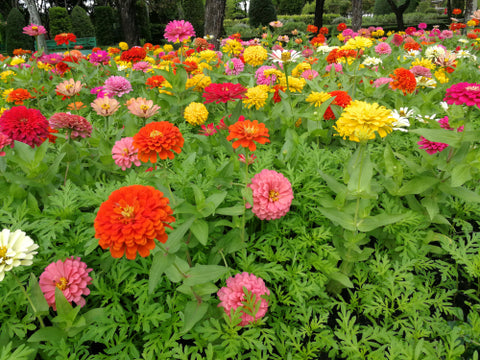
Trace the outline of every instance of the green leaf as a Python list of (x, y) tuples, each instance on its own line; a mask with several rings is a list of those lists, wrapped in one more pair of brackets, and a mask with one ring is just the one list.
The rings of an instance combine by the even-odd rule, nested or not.
[(183, 313), (184, 326), (181, 331), (186, 332), (190, 330), (196, 323), (202, 319), (206, 312), (208, 308), (208, 303), (203, 302), (199, 304), (195, 301), (191, 301), (193, 302), (188, 302)]
[(232, 207), (222, 208), (216, 209), (215, 213), (219, 215), (236, 216), (242, 215), (244, 212), (245, 211), (245, 207), (242, 205), (237, 205)]
[(108, 310), (104, 308), (95, 308), (85, 313), (83, 316), (88, 324), (93, 324), (98, 322), (102, 320), (107, 320)]
[(348, 183), (348, 188), (349, 192), (355, 195), (370, 193), (370, 185), (373, 174), (373, 166), (371, 162), (366, 144), (360, 144), (350, 160), (348, 165), (348, 169), (350, 176)]
[(189, 219), (176, 228), (173, 232), (169, 234), (168, 239), (165, 245), (168, 249), (169, 254), (170, 253), (174, 253), (178, 251), (181, 246), (182, 242), (182, 240), (187, 231), (188, 231), (195, 220), (195, 217), (190, 217)]
[[(411, 129), (410, 132), (418, 134), (430, 141), (437, 142), (445, 143), (450, 145), (454, 147), (459, 147), (461, 144), (462, 134), (454, 131), (450, 131), (445, 129)], [(466, 135), (463, 135), (464, 140)]]
[(439, 182), (437, 178), (430, 176), (420, 176), (415, 178), (414, 178), (406, 183), (401, 187), (396, 195), (398, 196), (402, 196), (410, 194), (419, 194), (425, 191)]
[(49, 310), (49, 306), (41, 289), (38, 283), (37, 279), (33, 273), (31, 273), (29, 282), (30, 294), (31, 299), (34, 307), (33, 310), (35, 314), (48, 314)]
[(456, 187), (454, 188), (444, 183), (443, 183), (439, 185), (439, 189), (444, 192), (453, 196), (457, 197), (466, 202), (480, 202), (480, 195), (477, 193), (461, 187)]
[(203, 220), (199, 219), (196, 219), (192, 224), (190, 228), (190, 230), (200, 243), (205, 246), (207, 244), (209, 231), (209, 227), (207, 222)]
[(348, 230), (355, 231), (356, 229), (354, 222), (354, 218), (351, 215), (333, 208), (319, 208), (319, 210), (324, 216), (332, 221), (337, 224)]
[(216, 281), (228, 271), (228, 268), (223, 266), (213, 265), (198, 265), (198, 264), (191, 268), (186, 272), (187, 277), (184, 281), (184, 285), (191, 286), (204, 283), (211, 281)]
[(453, 187), (457, 187), (472, 179), (471, 170), (471, 164), (461, 163), (454, 167), (451, 174), (451, 186)]
[(348, 288), (353, 288), (354, 286), (352, 282), (350, 280), (348, 276), (340, 272), (333, 272), (328, 275), (329, 278), (338, 282), (342, 285)]
[(150, 269), (149, 281), (148, 288), (148, 293), (151, 294), (153, 293), (162, 276), (167, 268), (172, 265), (175, 259), (175, 255), (170, 253), (166, 254), (162, 251), (158, 251), (154, 256), (152, 261), (152, 265)]
[(317, 110), (316, 108), (316, 115), (315, 113), (316, 118), (312, 118), (308, 120), (317, 121), (323, 121), (323, 117), (325, 112), (330, 104), (335, 100), (335, 97), (331, 97), (320, 105)]
[(48, 341), (54, 345), (58, 345), (62, 340), (66, 338), (66, 334), (63, 330), (58, 327), (48, 327), (42, 328), (36, 331), (27, 341), (30, 342), (35, 342)]
[(55, 301), (58, 315), (67, 315), (71, 312), (73, 308), (72, 306), (65, 297), (62, 291), (57, 287), (55, 289)]
[(209, 202), (210, 202), (214, 204), (216, 210), (224, 200), (227, 194), (227, 191), (221, 191), (223, 192), (213, 194), (206, 199), (207, 204)]
[(205, 203), (205, 197), (202, 191), (198, 186), (194, 184), (190, 184), (190, 186), (193, 190), (195, 198), (195, 203), (198, 210), (199, 210), (204, 207)]
[(347, 191), (347, 187), (336, 180), (336, 178), (332, 176), (322, 172), (323, 171), (319, 170), (318, 171), (320, 175), (326, 182), (329, 188), (329, 189), (333, 190), (336, 194), (343, 193), (345, 194)]
[(408, 213), (393, 215), (383, 213), (378, 215), (369, 217), (362, 219), (358, 222), (358, 230), (364, 232), (372, 231), (377, 228), (381, 227), (401, 221), (407, 217)]

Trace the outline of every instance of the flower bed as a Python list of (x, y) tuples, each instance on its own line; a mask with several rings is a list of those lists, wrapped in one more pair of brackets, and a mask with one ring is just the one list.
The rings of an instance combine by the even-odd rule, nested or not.
[(166, 38), (174, 45), (133, 47), (121, 42), (118, 48), (95, 49), (87, 56), (74, 50), (64, 54), (26, 54), (2, 59), (0, 137), (0, 245), (1, 353), (5, 358), (154, 359), (318, 359), (411, 358), (453, 359), (478, 357), (480, 212), (478, 139), (480, 90), (472, 75), (478, 73), (478, 20), (465, 24), (466, 34), (461, 36), (458, 23), (449, 31), (424, 31), (424, 24), (387, 37), (382, 28), (361, 29), (357, 34), (341, 23), (327, 44), (327, 29), (308, 26), (308, 32), (283, 33), (278, 21), (261, 38), (244, 42), (235, 35), (223, 40), (218, 53), (206, 39), (194, 38), (194, 28), (182, 20), (167, 25)]

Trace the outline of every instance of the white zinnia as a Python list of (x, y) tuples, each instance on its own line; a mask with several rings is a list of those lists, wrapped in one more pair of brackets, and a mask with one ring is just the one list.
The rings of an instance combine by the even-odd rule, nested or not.
[(31, 238), (27, 236), (25, 232), (18, 230), (13, 232), (4, 228), (0, 234), (0, 281), (4, 280), (5, 272), (21, 265), (31, 265), (32, 263), (33, 255), (37, 254), (36, 250), (39, 246), (33, 242)]

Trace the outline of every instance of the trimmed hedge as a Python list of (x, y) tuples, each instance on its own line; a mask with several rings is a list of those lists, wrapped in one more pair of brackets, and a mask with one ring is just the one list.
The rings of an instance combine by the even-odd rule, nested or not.
[(114, 20), (113, 9), (108, 6), (98, 6), (94, 8), (94, 21), (96, 33), (97, 43), (99, 45), (110, 45), (114, 44), (115, 40), (114, 35)]
[(57, 35), (61, 33), (73, 33), (72, 21), (66, 9), (62, 7), (52, 7), (48, 9), (49, 19), (49, 34), (52, 39)]
[(277, 16), (276, 11), (273, 4), (271, 0), (250, 0), (249, 15), (249, 22), (251, 26), (255, 28), (261, 25), (266, 26), (272, 21), (277, 21)]
[(80, 38), (87, 37), (95, 37), (95, 29), (90, 18), (87, 13), (83, 8), (79, 6), (75, 6), (72, 11), (71, 16), (72, 26), (72, 30), (75, 35)]
[(12, 8), (8, 15), (7, 19), (6, 32), (6, 50), (9, 55), (13, 55), (13, 51), (18, 48), (27, 49), (33, 49), (33, 37), (23, 34), (23, 27), (27, 26), (24, 15), (16, 8)]

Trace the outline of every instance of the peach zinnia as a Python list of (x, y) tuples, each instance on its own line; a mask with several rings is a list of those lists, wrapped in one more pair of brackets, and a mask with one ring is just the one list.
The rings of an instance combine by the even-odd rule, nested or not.
[(145, 119), (149, 118), (157, 113), (160, 108), (158, 105), (154, 105), (152, 100), (148, 100), (145, 98), (139, 97), (137, 98), (132, 98), (128, 100), (126, 104), (129, 111), (134, 115)]
[(250, 151), (256, 151), (256, 146), (255, 142), (260, 144), (264, 144), (270, 142), (269, 138), (268, 130), (263, 123), (260, 123), (256, 120), (251, 121), (249, 120), (243, 120), (241, 119), (234, 124), (229, 126), (229, 130), (230, 132), (226, 140), (238, 139), (232, 145), (234, 149), (238, 148), (240, 146), (246, 148), (248, 147)]
[(157, 156), (163, 160), (168, 158), (173, 160), (174, 156), (173, 152), (180, 153), (184, 143), (184, 139), (179, 129), (172, 124), (166, 121), (162, 121), (160, 122), (153, 122), (148, 124), (139, 130), (139, 131), (133, 138), (133, 146), (138, 149), (138, 158), (143, 162), (150, 162), (155, 163), (157, 160)]
[(169, 205), (169, 199), (163, 196), (162, 192), (150, 186), (138, 185), (131, 185), (115, 190), (106, 201), (101, 204), (94, 223), (95, 231), (95, 236), (99, 241), (99, 245), (104, 249), (109, 248), (111, 255), (115, 258), (119, 258), (126, 254), (127, 259), (135, 260), (137, 253), (146, 258), (155, 247), (155, 238), (162, 243), (167, 242), (168, 236), (165, 232), (165, 227), (172, 228), (168, 223), (174, 222), (175, 218), (171, 216), (173, 212)]

